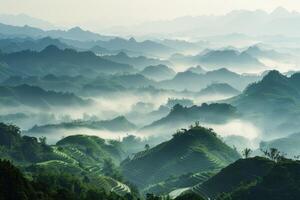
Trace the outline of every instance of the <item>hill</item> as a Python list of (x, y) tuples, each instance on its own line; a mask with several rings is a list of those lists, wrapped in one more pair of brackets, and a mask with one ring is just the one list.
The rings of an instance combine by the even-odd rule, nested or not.
[(63, 129), (71, 129), (86, 128), (98, 130), (120, 131), (131, 131), (136, 129), (136, 126), (132, 123), (128, 121), (125, 117), (121, 116), (111, 120), (95, 121), (80, 121), (66, 122), (58, 124), (51, 124), (40, 126), (35, 126), (29, 130), (27, 131), (32, 134), (39, 133), (49, 133), (57, 131)]
[(61, 49), (71, 48), (70, 46), (63, 43), (59, 40), (48, 37), (44, 37), (46, 38), (37, 39), (25, 38), (13, 38), (1, 39), (0, 42), (0, 50), (4, 53), (10, 53), (22, 51), (26, 50), (37, 51), (41, 51), (47, 47), (51, 45), (53, 45)]
[(228, 120), (236, 118), (238, 115), (235, 107), (228, 104), (203, 104), (200, 106), (184, 107), (178, 104), (172, 108), (172, 109), (168, 115), (156, 121), (149, 125), (144, 127), (141, 131), (147, 131), (155, 129), (160, 130), (158, 129), (163, 129), (162, 133), (168, 129), (175, 130), (181, 127), (185, 127), (194, 122), (198, 121), (201, 123), (223, 123)]
[(242, 183), (242, 184), (226, 194), (221, 195), (217, 200), (229, 200), (227, 199), (238, 200), (243, 199), (247, 200), (256, 199), (261, 200), (265, 199), (274, 200), (280, 199), (295, 200), (300, 198), (300, 193), (299, 191), (300, 185), (299, 181), (300, 173), (299, 174), (300, 165), (299, 161), (285, 160), (277, 163), (265, 174), (259, 178), (255, 181)]
[(68, 75), (72, 76), (83, 75), (95, 76), (101, 73), (107, 73), (109, 74), (127, 72), (133, 72), (134, 70), (130, 65), (121, 64), (106, 60), (97, 56), (91, 52), (78, 52), (74, 50), (70, 49), (62, 50), (52, 45), (47, 47), (43, 50), (39, 52), (35, 52), (27, 50), (8, 54), (0, 54), (0, 61), (5, 63), (12, 69), (27, 75), (31, 75), (42, 76), (50, 74), (59, 75)]
[(176, 74), (176, 75), (173, 79), (159, 82), (159, 85), (161, 88), (179, 90), (185, 90), (185, 89), (194, 91), (198, 91), (206, 87), (211, 84), (216, 83), (226, 83), (239, 90), (243, 90), (247, 85), (256, 81), (260, 79), (260, 76), (242, 75), (238, 74), (229, 70), (225, 68), (220, 68), (220, 69), (209, 71), (204, 74), (195, 73), (191, 71), (180, 72)]
[(192, 188), (192, 191), (201, 195), (205, 197), (213, 199), (222, 193), (229, 192), (240, 186), (241, 183), (251, 182), (256, 180), (264, 176), (270, 172), (275, 163), (269, 159), (258, 157), (247, 159), (242, 159), (235, 162), (231, 164), (223, 169), (217, 174), (205, 182), (201, 184), (197, 185)]
[(206, 95), (210, 96), (211, 95), (218, 95), (231, 96), (235, 96), (241, 93), (239, 91), (228, 84), (224, 83), (214, 83), (216, 84), (212, 84), (201, 90), (198, 94), (201, 96)]
[[(251, 84), (245, 89), (243, 93), (226, 101), (227, 102), (235, 106), (247, 117), (257, 122), (257, 124), (269, 129), (269, 132), (274, 132), (271, 134), (289, 134), (292, 132), (297, 132), (299, 127), (296, 123), (300, 116), (299, 104), (300, 96), (300, 89), (299, 85), (300, 81), (300, 74), (297, 73), (288, 78), (277, 71), (270, 71), (261, 81)], [(274, 114), (276, 113), (280, 113), (280, 115)]]
[(300, 78), (299, 74), (294, 74), (289, 78), (283, 75), (277, 71), (270, 71), (262, 80), (256, 83), (249, 85), (244, 92), (240, 95), (230, 100), (233, 104), (242, 109), (245, 110), (250, 106), (252, 111), (253, 110), (257, 111), (261, 109), (271, 111), (276, 108), (279, 104), (282, 109), (283, 107), (287, 109), (295, 106), (300, 97), (300, 88), (298, 84), (300, 82)]
[(176, 72), (167, 66), (163, 65), (157, 65), (155, 66), (149, 66), (142, 70), (140, 73), (146, 77), (153, 80), (158, 81), (169, 79), (173, 78), (175, 76)]
[[(122, 178), (116, 166), (125, 156), (122, 149), (120, 142), (114, 141), (107, 141), (98, 137), (92, 136), (76, 135), (67, 137), (61, 140), (56, 145), (48, 146), (46, 137), (42, 137), (38, 139), (34, 137), (22, 136), (19, 128), (13, 125), (7, 125), (0, 122), (0, 155), (1, 159), (6, 159), (22, 167), (22, 171), (26, 173), (26, 178), (32, 181), (41, 176), (39, 180), (42, 189), (51, 188), (51, 195), (55, 191), (64, 187), (73, 192), (72, 187), (75, 183), (71, 182), (65, 185), (63, 184), (74, 177), (79, 181), (83, 181), (86, 187), (97, 188), (107, 194), (113, 193), (118, 196), (125, 196), (132, 192), (129, 187), (122, 183)], [(6, 174), (0, 177), (0, 185), (4, 186), (2, 178), (10, 175)], [(0, 167), (3, 167), (2, 162), (0, 159)], [(55, 188), (58, 184), (62, 185)], [(83, 193), (82, 189), (79, 195)], [(49, 186), (43, 186), (44, 184)], [(77, 199), (83, 199), (81, 197)]]
[(72, 157), (77, 161), (85, 163), (85, 165), (99, 165), (103, 166), (105, 161), (110, 159), (117, 163), (121, 162), (124, 156), (121, 146), (116, 143), (110, 143), (101, 138), (96, 136), (78, 135), (73, 135), (64, 138), (56, 143), (57, 147), (58, 147), (57, 151), (61, 151)]
[(125, 52), (120, 52), (119, 54), (113, 55), (102, 56), (102, 58), (109, 60), (114, 62), (127, 64), (132, 66), (136, 68), (136, 69), (143, 70), (145, 67), (153, 65), (171, 65), (171, 63), (167, 61), (158, 59), (150, 58), (144, 56), (132, 57), (128, 56)]
[(1, 34), (8, 38), (15, 37), (20, 37), (27, 38), (25, 37), (34, 38), (48, 37), (57, 38), (62, 38), (66, 39), (84, 41), (95, 40), (99, 40), (103, 39), (106, 40), (112, 38), (110, 37), (104, 36), (88, 31), (83, 30), (79, 27), (75, 27), (65, 31), (66, 30), (53, 30), (45, 31), (41, 29), (33, 27), (27, 25), (23, 26), (14, 26), (1, 23), (0, 24), (0, 34)]
[(19, 106), (28, 106), (38, 108), (47, 109), (51, 107), (59, 107), (63, 106), (67, 107), (72, 106), (86, 106), (91, 104), (93, 102), (90, 100), (85, 100), (71, 93), (65, 93), (49, 91), (46, 91), (38, 87), (26, 85), (20, 85), (14, 87), (4, 86), (0, 86), (0, 93), (2, 94), (0, 98), (0, 103), (4, 106), (10, 107)]
[(150, 184), (159, 182), (171, 176), (179, 176), (186, 173), (193, 172), (199, 172), (207, 170), (217, 169), (225, 166), (239, 158), (239, 154), (222, 142), (212, 130), (197, 126), (188, 130), (174, 134), (173, 138), (150, 149), (136, 154), (132, 159), (125, 160), (121, 165), (125, 177), (130, 181), (142, 188)]
[(264, 141), (260, 142), (260, 149), (266, 149), (275, 148), (282, 152), (284, 152), (289, 158), (293, 158), (299, 156), (299, 145), (298, 147), (300, 140), (300, 133), (295, 133), (284, 137), (275, 139), (267, 141)]
[[(116, 37), (112, 39), (104, 41), (105, 40), (99, 40), (95, 42), (93, 46), (97, 45), (106, 49), (111, 50), (125, 50), (133, 52), (140, 52), (141, 55), (144, 55), (152, 57), (164, 57), (168, 56), (175, 51), (171, 48), (155, 41), (147, 40), (139, 42), (135, 38), (125, 39)], [(158, 63), (161, 64), (166, 64), (164, 63)]]
[(257, 59), (246, 52), (239, 52), (234, 50), (228, 49), (224, 49), (226, 50), (207, 50), (200, 54), (193, 56), (173, 55), (171, 58), (171, 62), (176, 63), (178, 63), (186, 65), (198, 65), (200, 64), (209, 67), (213, 67), (215, 68), (220, 66), (224, 66), (230, 69), (242, 70), (245, 69), (249, 70), (250, 69), (256, 69), (264, 67), (264, 65)]
[(208, 72), (199, 65), (195, 66), (197, 67), (191, 67), (186, 70), (186, 71), (190, 71), (194, 73), (202, 74), (206, 74), (204, 73)]

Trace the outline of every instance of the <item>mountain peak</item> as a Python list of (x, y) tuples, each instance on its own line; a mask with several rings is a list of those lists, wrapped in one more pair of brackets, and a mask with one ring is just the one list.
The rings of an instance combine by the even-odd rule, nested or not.
[(48, 46), (40, 52), (44, 53), (50, 53), (60, 51), (60, 49), (56, 46), (54, 45), (50, 45)]
[(127, 58), (128, 56), (124, 51), (120, 51), (117, 55), (119, 57), (123, 57)]
[(288, 10), (283, 7), (277, 7), (276, 10), (275, 8), (271, 14), (272, 16), (279, 17), (286, 17), (290, 15), (290, 12)]
[(285, 80), (288, 78), (286, 77), (278, 71), (277, 70), (273, 70), (269, 72), (263, 79), (263, 81), (268, 81), (273, 80), (271, 81)]
[(136, 43), (137, 42), (134, 37), (132, 37), (129, 39), (129, 43), (130, 42)]
[(76, 26), (77, 27), (74, 27), (68, 30), (68, 32), (82, 32), (83, 31), (80, 27)]

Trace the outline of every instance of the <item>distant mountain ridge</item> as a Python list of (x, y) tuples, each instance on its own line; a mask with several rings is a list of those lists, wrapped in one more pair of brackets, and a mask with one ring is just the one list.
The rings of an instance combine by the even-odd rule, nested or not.
[(11, 68), (22, 73), (30, 75), (36, 75), (41, 76), (49, 74), (62, 75), (69, 75), (73, 76), (80, 75), (87, 75), (94, 76), (98, 74), (105, 73), (113, 74), (114, 73), (131, 72), (136, 71), (130, 66), (125, 64), (121, 64), (106, 60), (97, 56), (91, 52), (77, 52), (76, 50), (68, 49), (63, 50), (53, 45), (51, 45), (46, 47), (46, 48), (39, 52), (31, 51), (27, 50), (8, 54), (0, 54), (0, 62), (4, 62)]
[(142, 70), (140, 73), (146, 77), (147, 77), (153, 80), (159, 81), (173, 78), (175, 76), (176, 72), (167, 66), (163, 65), (157, 65), (155, 66), (149, 66)]
[(7, 38), (18, 37), (29, 37), (36, 38), (47, 37), (58, 38), (62, 38), (81, 41), (94, 40), (106, 40), (112, 38), (108, 36), (103, 36), (92, 32), (83, 30), (79, 27), (75, 27), (70, 29), (66, 31), (62, 30), (53, 30), (45, 31), (41, 29), (33, 27), (27, 25), (21, 26), (14, 26), (0, 23), (0, 34)]
[(90, 100), (85, 100), (71, 93), (61, 93), (50, 91), (46, 91), (38, 87), (31, 86), (27, 85), (21, 85), (13, 87), (0, 86), (0, 94), (1, 92), (0, 102), (3, 106), (12, 107), (21, 106), (21, 105), (25, 106), (36, 107), (44, 109), (48, 109), (52, 106), (54, 107), (67, 106), (65, 107), (72, 106), (86, 106), (92, 103)]
[(229, 70), (226, 68), (222, 68), (215, 70), (205, 72), (207, 73), (201, 74), (195, 73), (191, 71), (180, 72), (176, 74), (176, 75), (173, 79), (169, 80), (162, 81), (159, 83), (159, 87), (167, 89), (181, 90), (185, 90), (185, 89), (193, 91), (198, 91), (204, 88), (213, 83), (226, 83), (230, 85), (239, 90), (243, 90), (247, 85), (260, 79), (260, 76), (241, 75)]
[(239, 91), (228, 84), (226, 83), (214, 83), (201, 90), (198, 94), (201, 95), (225, 95), (234, 96), (240, 94), (240, 91)]
[(124, 116), (120, 116), (110, 120), (96, 121), (80, 121), (66, 122), (59, 124), (52, 124), (40, 126), (36, 126), (27, 131), (32, 134), (39, 133), (55, 132), (55, 130), (64, 129), (88, 128), (98, 130), (120, 131), (131, 131), (136, 129), (136, 126), (132, 123), (127, 120)]

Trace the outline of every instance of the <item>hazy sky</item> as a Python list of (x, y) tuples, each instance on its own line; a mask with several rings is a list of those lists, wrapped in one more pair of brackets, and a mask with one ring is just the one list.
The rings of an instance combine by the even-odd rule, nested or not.
[(248, 10), (262, 9), (270, 11), (279, 6), (282, 6), (290, 10), (296, 10), (300, 11), (300, 0), (0, 0), (0, 14), (17, 14), (24, 13), (34, 17), (40, 18), (61, 26), (72, 26), (76, 24), (81, 25), (85, 24), (87, 26), (96, 24), (100, 26), (131, 25), (147, 21), (172, 19), (178, 17), (188, 15), (219, 14), (223, 14), (236, 9), (250, 9)]

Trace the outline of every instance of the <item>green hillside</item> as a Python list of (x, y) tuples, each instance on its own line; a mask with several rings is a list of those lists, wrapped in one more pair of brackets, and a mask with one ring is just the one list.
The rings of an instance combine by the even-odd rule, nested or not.
[(172, 139), (166, 142), (160, 144), (151, 149), (138, 153), (131, 159), (125, 160), (121, 165), (125, 178), (140, 187), (144, 187), (150, 184), (157, 183), (172, 176), (179, 176), (188, 173), (194, 173), (209, 170), (219, 169), (229, 164), (239, 158), (239, 154), (221, 141), (213, 131), (199, 126), (195, 126), (188, 130), (180, 131), (173, 135)]
[(271, 170), (275, 163), (267, 158), (255, 157), (256, 158), (244, 159), (239, 160), (223, 169), (216, 175), (211, 178), (205, 182), (197, 185), (192, 188), (192, 191), (205, 197), (210, 198), (214, 198), (222, 193), (231, 191), (238, 187), (242, 182), (249, 182), (254, 181), (261, 177), (265, 175)]
[(285, 160), (277, 163), (268, 171), (269, 172), (255, 181), (249, 182), (245, 182), (238, 186), (233, 191), (226, 194), (222, 194), (217, 200), (250, 200), (254, 199), (259, 200), (266, 200), (264, 199), (273, 200), (296, 200), (300, 198), (300, 161)]

